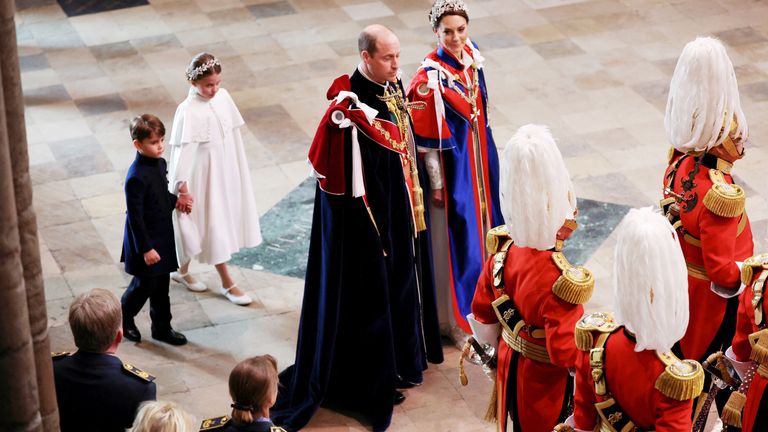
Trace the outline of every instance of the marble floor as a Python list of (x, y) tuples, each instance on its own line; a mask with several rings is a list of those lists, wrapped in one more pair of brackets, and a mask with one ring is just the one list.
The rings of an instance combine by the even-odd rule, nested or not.
[[(307, 176), (305, 156), (316, 125), (326, 106), (325, 91), (335, 76), (351, 72), (357, 63), (356, 36), (367, 23), (383, 23), (396, 31), (402, 43), (402, 66), (406, 83), (435, 41), (426, 17), (431, 0), (150, 0), (148, 5), (69, 17), (55, 0), (17, 0), (17, 33), (25, 101), (28, 140), (53, 351), (75, 349), (65, 319), (72, 297), (96, 286), (121, 294), (129, 281), (118, 263), (124, 222), (123, 178), (134, 156), (126, 127), (131, 116), (150, 111), (170, 125), (175, 107), (187, 94), (183, 71), (191, 56), (205, 49), (222, 59), (224, 81), (247, 122), (244, 135), (258, 205), (262, 214), (285, 211), (275, 205), (290, 198)], [(519, 126), (531, 122), (549, 124), (563, 152), (579, 197), (606, 204), (606, 212), (657, 203), (667, 147), (662, 121), (667, 88), (677, 58), (685, 43), (699, 35), (715, 35), (725, 42), (736, 68), (751, 136), (746, 158), (736, 164), (735, 175), (748, 194), (747, 204), (758, 251), (767, 250), (768, 196), (760, 163), (767, 161), (768, 107), (768, 0), (470, 0), (470, 34), (483, 50), (491, 102), (491, 119), (497, 144), (501, 147)], [(250, 307), (237, 307), (211, 292), (196, 294), (172, 283), (174, 325), (188, 336), (191, 344), (178, 348), (148, 341), (122, 344), (119, 355), (156, 375), (160, 397), (180, 402), (200, 419), (229, 412), (226, 378), (235, 362), (253, 354), (272, 353), (283, 367), (292, 363), (303, 283), (288, 261), (261, 271), (245, 263), (234, 268), (237, 281), (257, 300)], [(409, 399), (395, 409), (392, 431), (493, 430), (483, 419), (490, 384), (476, 367), (469, 368), (470, 386), (461, 387), (457, 379), (458, 351), (446, 345), (446, 362), (428, 369), (424, 386), (406, 391)], [(610, 277), (613, 236), (606, 230), (583, 259), (599, 280), (589, 310), (600, 309), (611, 303)], [(358, 420), (322, 409), (306, 430), (339, 431), (367, 429)], [(217, 279), (212, 267), (192, 266), (213, 289)], [(141, 330), (148, 335), (148, 315), (144, 310), (137, 321)], [(292, 257), (297, 268), (304, 265), (302, 254)], [(274, 228), (264, 226), (267, 238)]]

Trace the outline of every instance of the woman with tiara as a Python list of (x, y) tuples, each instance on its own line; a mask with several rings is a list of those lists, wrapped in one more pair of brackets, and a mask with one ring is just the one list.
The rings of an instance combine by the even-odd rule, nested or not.
[(471, 333), (466, 317), (471, 311), (471, 301), (483, 263), (487, 257), (484, 247), (484, 239), (489, 229), (504, 223), (499, 206), (498, 192), (499, 166), (498, 157), (488, 120), (487, 104), (488, 100), (483, 70), (483, 57), (468, 36), (469, 19), (467, 5), (461, 0), (435, 0), (429, 14), (429, 20), (438, 42), (437, 48), (427, 55), (412, 81), (407, 92), (412, 108), (413, 128), (416, 142), (424, 156), (429, 182), (423, 182), (426, 196), (430, 197), (430, 223), (441, 327), (444, 334), (449, 334), (459, 344), (463, 343), (464, 333)]

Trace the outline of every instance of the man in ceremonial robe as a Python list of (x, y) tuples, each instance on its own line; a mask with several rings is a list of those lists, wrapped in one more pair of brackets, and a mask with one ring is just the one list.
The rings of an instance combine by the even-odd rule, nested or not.
[(304, 427), (321, 404), (358, 413), (366, 418), (377, 431), (389, 427), (394, 404), (402, 402), (404, 395), (395, 389), (421, 384), (427, 362), (442, 362), (433, 286), (420, 278), (420, 244), (424, 229), (424, 211), (407, 106), (399, 78), (399, 41), (391, 31), (375, 24), (362, 31), (358, 42), (362, 61), (351, 77), (345, 75), (336, 79), (327, 93), (330, 104), (310, 148), (309, 159), (318, 182), (295, 364), (281, 373), (281, 389), (271, 415), (273, 422), (291, 431)]

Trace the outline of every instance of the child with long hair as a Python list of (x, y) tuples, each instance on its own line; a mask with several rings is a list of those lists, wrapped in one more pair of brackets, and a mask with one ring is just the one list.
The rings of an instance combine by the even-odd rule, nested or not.
[(274, 426), (269, 417), (269, 411), (276, 401), (279, 383), (276, 359), (270, 355), (262, 355), (243, 360), (234, 367), (229, 376), (229, 391), (233, 402), (232, 407), (231, 417), (225, 416), (204, 420), (201, 426), (201, 430), (216, 430), (220, 432), (273, 432), (284, 431), (284, 429)]

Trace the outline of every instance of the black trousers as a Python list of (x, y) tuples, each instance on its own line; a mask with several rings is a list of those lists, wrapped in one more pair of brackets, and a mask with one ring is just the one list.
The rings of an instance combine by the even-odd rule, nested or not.
[(152, 323), (152, 331), (162, 333), (171, 329), (171, 314), (169, 292), (170, 273), (154, 276), (134, 276), (125, 292), (121, 298), (122, 310), (124, 320), (131, 320), (137, 315), (148, 299), (150, 303), (150, 316)]

